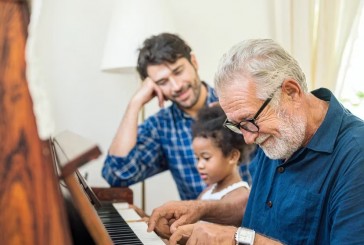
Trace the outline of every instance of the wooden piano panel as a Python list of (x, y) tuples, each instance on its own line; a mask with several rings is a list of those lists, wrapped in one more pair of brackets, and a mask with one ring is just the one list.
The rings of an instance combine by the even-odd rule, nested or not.
[(52, 164), (49, 144), (40, 140), (37, 131), (36, 123), (32, 108), (33, 104), (29, 92), (26, 79), (25, 48), (29, 18), (29, 9), (25, 1), (17, 0), (0, 0), (0, 142), (0, 244), (34, 244), (38, 245), (59, 244), (71, 244), (70, 234), (56, 174)]
[(126, 202), (130, 204), (133, 204), (133, 193), (131, 189), (126, 187), (111, 187), (107, 188), (101, 187), (92, 187), (93, 192), (94, 192), (98, 199), (102, 202)]

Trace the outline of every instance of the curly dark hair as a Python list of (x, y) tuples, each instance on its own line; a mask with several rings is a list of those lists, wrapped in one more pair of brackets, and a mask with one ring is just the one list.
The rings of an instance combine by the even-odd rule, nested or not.
[(191, 64), (191, 52), (192, 50), (188, 44), (182, 39), (177, 35), (169, 33), (160, 33), (162, 34), (152, 36), (144, 41), (143, 46), (139, 50), (139, 54), (137, 64), (137, 70), (142, 80), (148, 77), (147, 70), (148, 65), (157, 65), (165, 63), (174, 63), (178, 58), (185, 57)]
[(211, 138), (217, 146), (221, 149), (224, 156), (228, 156), (235, 148), (240, 152), (240, 156), (239, 163), (245, 163), (250, 161), (250, 155), (254, 150), (256, 146), (246, 144), (242, 135), (237, 134), (228, 129), (223, 126), (226, 116), (224, 112), (220, 106), (216, 105), (211, 107), (205, 107), (200, 110), (198, 114), (197, 119), (192, 126), (192, 134), (193, 138), (198, 137)]

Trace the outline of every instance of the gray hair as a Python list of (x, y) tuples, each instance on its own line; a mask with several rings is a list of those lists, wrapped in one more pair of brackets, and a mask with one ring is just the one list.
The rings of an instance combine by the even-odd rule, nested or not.
[[(219, 63), (217, 71), (214, 78), (215, 84), (215, 88), (218, 90), (226, 86), (229, 82), (237, 79), (241, 77), (251, 78), (256, 83), (257, 91), (257, 97), (261, 99), (266, 99), (272, 95), (286, 78), (291, 78), (298, 82), (305, 93), (308, 91), (307, 85), (305, 80), (305, 76), (297, 61), (280, 46), (271, 39), (251, 39), (239, 43), (231, 48), (228, 52), (224, 54)], [(273, 99), (271, 103), (278, 103)], [(280, 95), (280, 90), (276, 93)]]

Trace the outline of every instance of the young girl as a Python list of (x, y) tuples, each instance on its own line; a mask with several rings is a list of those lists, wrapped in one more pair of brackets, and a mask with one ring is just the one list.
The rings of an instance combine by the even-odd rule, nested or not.
[[(255, 146), (246, 145), (242, 136), (231, 131), (223, 126), (226, 117), (220, 106), (212, 106), (200, 110), (196, 120), (192, 127), (192, 134), (193, 138), (192, 145), (195, 154), (197, 158), (197, 168), (202, 178), (208, 187), (199, 195), (198, 199), (203, 200), (218, 200), (222, 199), (226, 200), (231, 199), (237, 200), (239, 196), (243, 195), (247, 188), (250, 191), (248, 183), (242, 181), (238, 169), (239, 162), (247, 162)], [(157, 234), (164, 238), (168, 238), (170, 235), (169, 225), (161, 224), (161, 226), (156, 230)], [(144, 221), (148, 221), (149, 217), (140, 209), (134, 206), (134, 208)]]
[(202, 178), (208, 187), (199, 195), (198, 199), (203, 200), (219, 200), (226, 197), (231, 197), (236, 195), (240, 195), (244, 188), (250, 189), (248, 183), (242, 180), (238, 171), (238, 166), (240, 162), (246, 162), (255, 147), (246, 144), (242, 136), (222, 126), (226, 117), (220, 106), (211, 106), (203, 109), (199, 111), (197, 120), (192, 127), (192, 132), (193, 140), (192, 144), (194, 152), (197, 158), (197, 168)]
[[(242, 136), (231, 131), (223, 126), (226, 117), (220, 106), (212, 106), (200, 110), (196, 120), (192, 127), (192, 133), (193, 139), (192, 146), (198, 161), (197, 168), (202, 178), (208, 187), (199, 195), (198, 199), (203, 200), (218, 200), (229, 197), (233, 198), (237, 195), (241, 195), (245, 188), (249, 189), (248, 182), (242, 181), (237, 167), (240, 162), (247, 162), (251, 153), (256, 147), (246, 144)], [(141, 209), (133, 205), (130, 206), (145, 220), (148, 220), (148, 215)]]

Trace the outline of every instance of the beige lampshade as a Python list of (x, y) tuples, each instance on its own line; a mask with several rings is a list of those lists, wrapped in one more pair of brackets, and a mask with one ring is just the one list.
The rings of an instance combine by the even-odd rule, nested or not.
[(117, 0), (113, 10), (109, 27), (108, 35), (106, 39), (101, 67), (102, 71), (115, 72), (131, 72), (135, 71), (137, 60), (138, 50), (141, 46), (144, 40), (152, 35), (158, 34), (162, 32), (175, 32), (174, 23), (169, 6), (168, 0)]

